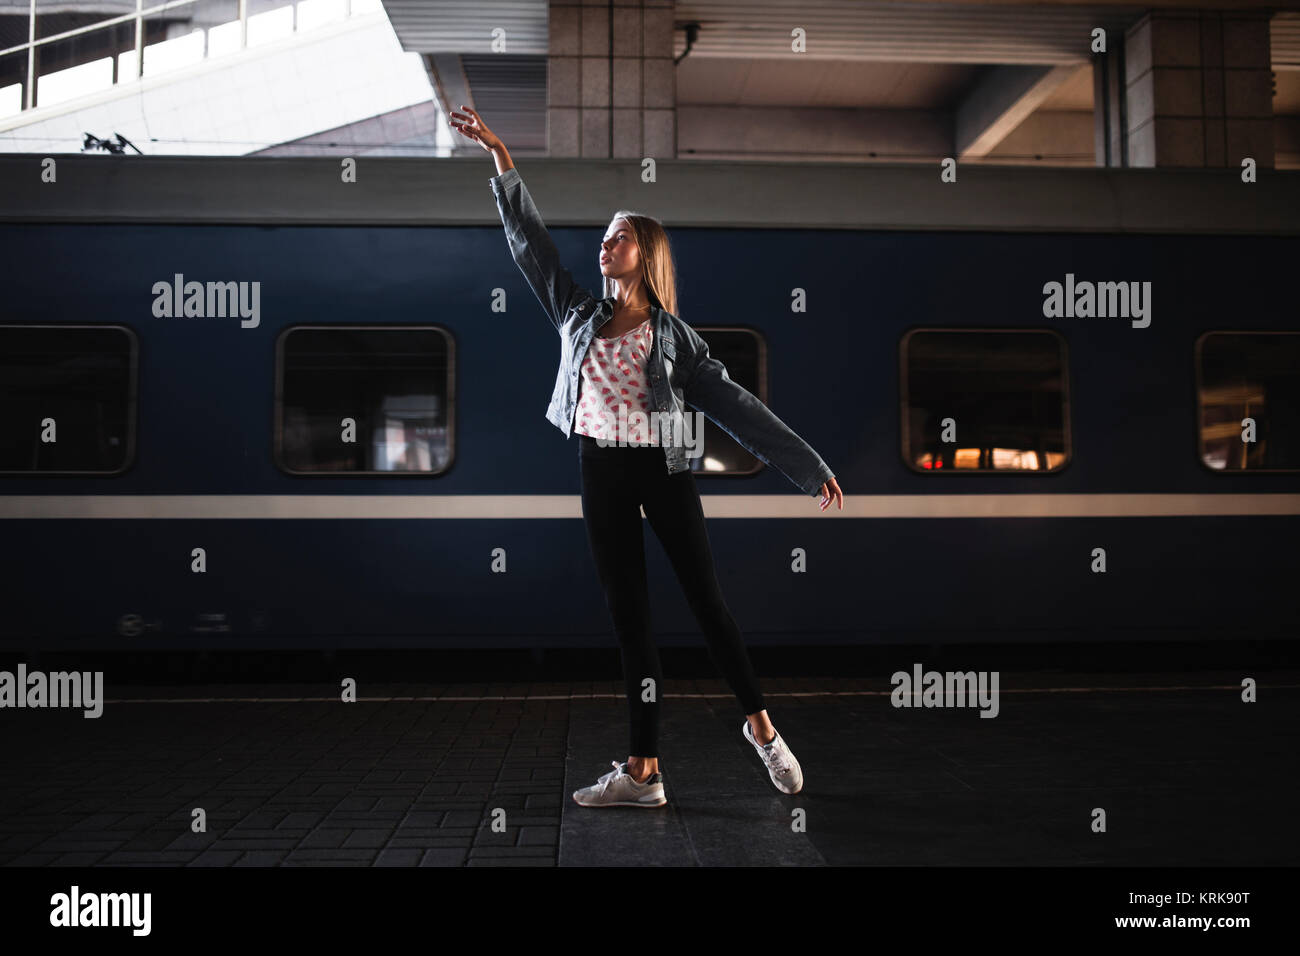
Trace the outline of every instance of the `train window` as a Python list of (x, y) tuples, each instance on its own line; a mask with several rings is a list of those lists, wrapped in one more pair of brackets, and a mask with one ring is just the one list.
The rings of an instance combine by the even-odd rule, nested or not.
[(113, 325), (13, 325), (0, 325), (0, 470), (8, 474), (115, 474), (126, 470), (134, 457), (136, 413), (138, 340), (130, 329)]
[(902, 455), (908, 467), (921, 472), (972, 473), (998, 471), (1047, 473), (1063, 468), (1070, 458), (1067, 362), (1065, 340), (1051, 330), (991, 330), (927, 329), (910, 331), (901, 342)]
[(1300, 332), (1209, 332), (1197, 339), (1196, 350), (1199, 458), (1206, 467), (1221, 472), (1279, 472), (1300, 470)]
[(282, 333), (277, 343), (275, 456), (278, 467), (295, 474), (426, 476), (447, 471), (453, 458), (454, 343), (446, 329), (434, 326), (296, 326)]
[[(729, 377), (762, 401), (767, 403), (766, 344), (757, 330), (731, 327), (727, 328), (694, 327), (696, 331), (707, 344), (710, 356), (717, 359), (726, 367)], [(736, 476), (753, 474), (764, 467), (763, 463), (714, 422), (705, 417), (701, 456), (686, 459), (696, 475)]]

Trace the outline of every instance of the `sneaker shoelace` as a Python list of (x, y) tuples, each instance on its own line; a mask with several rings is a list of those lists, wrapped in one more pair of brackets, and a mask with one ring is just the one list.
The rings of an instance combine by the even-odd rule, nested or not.
[(770, 769), (775, 770), (780, 776), (790, 773), (792, 769), (783, 751), (776, 747), (777, 739), (775, 736), (769, 744), (762, 745), (765, 761)]
[(621, 767), (618, 761), (612, 761), (613, 770), (600, 777), (597, 782), (600, 787), (600, 792), (603, 794), (607, 789), (609, 785), (616, 777), (620, 775)]

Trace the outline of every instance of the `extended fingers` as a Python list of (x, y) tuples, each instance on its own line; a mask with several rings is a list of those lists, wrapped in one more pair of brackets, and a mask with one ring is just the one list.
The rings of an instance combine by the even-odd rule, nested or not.
[[(454, 129), (466, 137), (476, 142), (481, 142), (480, 134), (480, 130), (468, 122), (468, 117), (462, 117), (460, 122), (453, 120), (449, 121), (450, 127)], [(450, 114), (454, 117), (459, 114), (454, 113)]]
[(820, 506), (820, 510), (824, 512), (829, 505), (833, 502), (837, 503), (839, 510), (843, 510), (843, 493), (833, 477), (827, 484), (823, 484), (820, 490), (821, 497)]

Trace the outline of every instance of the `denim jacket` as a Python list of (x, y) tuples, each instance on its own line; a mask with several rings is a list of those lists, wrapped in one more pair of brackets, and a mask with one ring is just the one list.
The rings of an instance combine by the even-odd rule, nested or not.
[[(653, 333), (648, 368), (651, 390), (650, 409), (684, 418), (686, 403), (703, 413), (766, 465), (774, 466), (806, 494), (815, 495), (834, 474), (818, 454), (750, 392), (732, 380), (722, 362), (710, 356), (705, 341), (681, 318), (652, 305), (650, 310)], [(594, 333), (613, 316), (614, 297), (599, 299), (575, 283), (570, 271), (561, 265), (557, 250), (517, 169), (511, 168), (490, 180), (513, 258), (561, 336), (561, 361), (546, 418), (567, 436), (571, 435), (580, 386), (580, 368)], [(685, 447), (664, 441), (668, 474), (689, 470)]]

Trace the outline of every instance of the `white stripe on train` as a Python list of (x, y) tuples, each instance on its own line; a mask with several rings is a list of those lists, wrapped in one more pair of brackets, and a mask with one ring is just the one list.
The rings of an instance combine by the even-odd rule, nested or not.
[[(22, 495), (0, 496), (0, 518), (13, 519), (407, 519), (581, 519), (581, 501), (578, 495)], [(1300, 494), (1031, 494), (845, 495), (843, 512), (832, 506), (822, 513), (816, 498), (795, 493), (779, 495), (700, 494), (707, 518), (826, 519), (832, 510), (839, 518), (1022, 518), (1218, 516), (1280, 516), (1300, 514)]]

